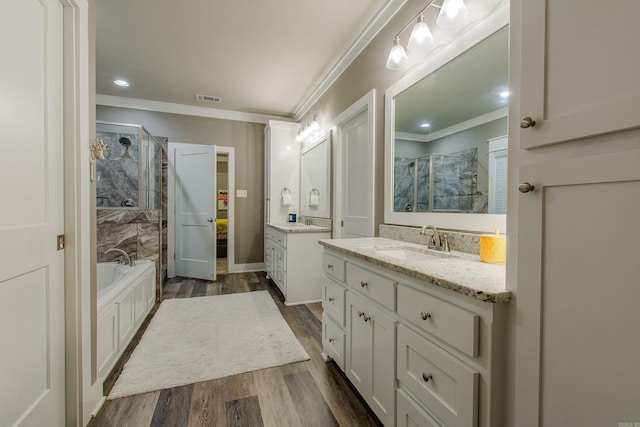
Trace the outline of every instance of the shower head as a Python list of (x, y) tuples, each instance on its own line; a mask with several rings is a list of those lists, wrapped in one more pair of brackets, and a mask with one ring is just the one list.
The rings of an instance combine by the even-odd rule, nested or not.
[(120, 156), (120, 159), (133, 159), (128, 151), (128, 150), (132, 143), (129, 137), (120, 137), (119, 139), (119, 143), (126, 148), (125, 149), (124, 153)]

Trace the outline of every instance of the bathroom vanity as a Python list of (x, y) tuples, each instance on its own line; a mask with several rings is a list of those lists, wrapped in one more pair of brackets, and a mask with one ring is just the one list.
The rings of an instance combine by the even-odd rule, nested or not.
[(327, 239), (331, 237), (331, 231), (327, 228), (315, 225), (306, 225), (299, 223), (289, 224), (267, 224), (265, 232), (265, 264), (268, 277), (274, 281), (284, 296), (286, 305), (292, 305), (311, 302), (320, 301), (322, 297), (322, 271), (320, 263), (322, 255), (322, 248), (316, 243), (321, 239)]
[(322, 267), (324, 273), (323, 298), (323, 357), (334, 360), (383, 423), (388, 426), (478, 426), (485, 427), (502, 425), (503, 380), (504, 347), (506, 304), (512, 296), (505, 288), (505, 265), (482, 264), (478, 256), (459, 252), (440, 252), (429, 250), (427, 246), (383, 238), (325, 240), (319, 242), (324, 248)]

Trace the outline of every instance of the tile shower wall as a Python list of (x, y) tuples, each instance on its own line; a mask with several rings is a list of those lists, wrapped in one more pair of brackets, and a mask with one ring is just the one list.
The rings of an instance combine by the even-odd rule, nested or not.
[(116, 247), (125, 251), (136, 259), (148, 259), (154, 261), (156, 265), (156, 279), (157, 295), (160, 295), (160, 287), (165, 276), (160, 265), (160, 245), (161, 227), (160, 223), (161, 215), (161, 210), (108, 209), (107, 209), (97, 209), (97, 259), (99, 263), (120, 260), (120, 255), (115, 252), (104, 254), (107, 249)]
[[(96, 173), (99, 178), (96, 184), (97, 207), (121, 207), (129, 200), (133, 206), (139, 206), (139, 173), (138, 158), (139, 146), (137, 127), (136, 132), (126, 133), (107, 132), (96, 130), (96, 136), (102, 138), (108, 149), (105, 155), (105, 159), (96, 161)], [(119, 138), (128, 138), (131, 144), (128, 148), (120, 144)], [(122, 158), (126, 151), (129, 158)]]

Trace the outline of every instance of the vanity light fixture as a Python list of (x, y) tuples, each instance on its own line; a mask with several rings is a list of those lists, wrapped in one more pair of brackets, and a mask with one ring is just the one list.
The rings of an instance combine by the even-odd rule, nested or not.
[(406, 25), (402, 30), (395, 35), (393, 46), (390, 51), (386, 64), (386, 68), (390, 70), (396, 70), (400, 69), (402, 62), (408, 59), (408, 55), (400, 42), (400, 37), (409, 27), (415, 21), (407, 47), (410, 53), (414, 53), (422, 54), (426, 53), (434, 42), (434, 38), (424, 18), (423, 12), (429, 7), (439, 8), (440, 12), (435, 22), (438, 26), (445, 27), (450, 27), (457, 26), (466, 21), (469, 15), (464, 0), (446, 0), (440, 5), (434, 4), (434, 0), (431, 0), (416, 16), (413, 20)]
[(464, 2), (464, 0), (444, 0), (440, 12), (436, 21), (437, 25), (445, 28), (457, 26), (465, 22), (468, 17), (468, 11)]
[(315, 116), (306, 124), (299, 129), (297, 134), (296, 141), (300, 142), (307, 141), (307, 142), (316, 140), (320, 137), (322, 133), (320, 125)]
[(118, 86), (123, 87), (129, 87), (130, 85), (131, 84), (127, 81), (122, 79), (115, 79), (113, 83)]

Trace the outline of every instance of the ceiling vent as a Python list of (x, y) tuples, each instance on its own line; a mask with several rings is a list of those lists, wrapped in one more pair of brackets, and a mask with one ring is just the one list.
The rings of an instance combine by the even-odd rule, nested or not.
[(209, 102), (220, 103), (222, 102), (222, 98), (220, 97), (207, 95), (197, 94), (195, 96), (196, 100)]

